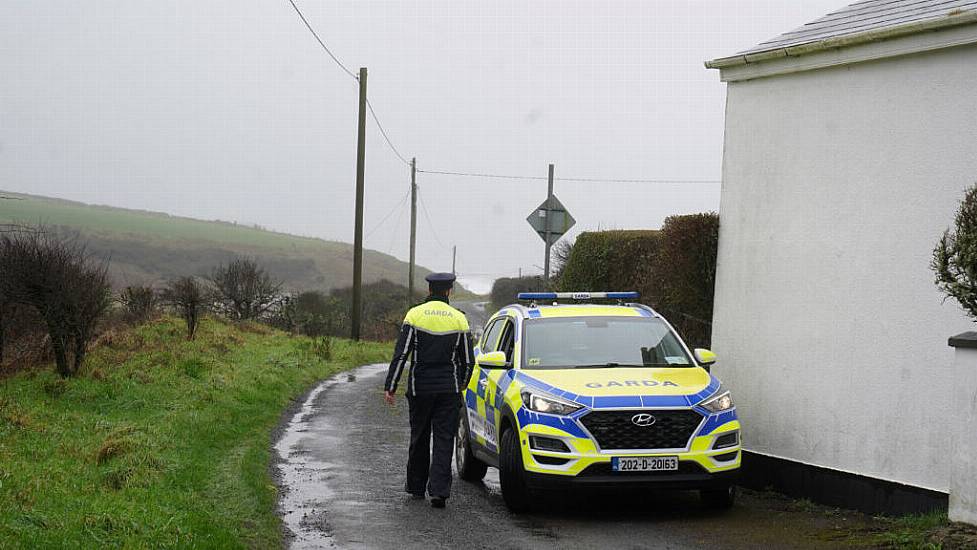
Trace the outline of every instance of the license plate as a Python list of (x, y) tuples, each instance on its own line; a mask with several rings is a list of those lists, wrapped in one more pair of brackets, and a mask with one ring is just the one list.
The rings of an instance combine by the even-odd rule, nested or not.
[(659, 457), (616, 457), (612, 458), (612, 470), (620, 472), (639, 471), (673, 471), (678, 470), (679, 462), (677, 456), (663, 456)]

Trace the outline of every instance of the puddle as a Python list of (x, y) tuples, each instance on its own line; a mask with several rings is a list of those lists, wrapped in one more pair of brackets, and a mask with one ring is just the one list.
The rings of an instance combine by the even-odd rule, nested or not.
[(317, 418), (314, 427), (312, 422), (320, 402), (332, 388), (356, 381), (358, 377), (373, 375), (386, 369), (386, 364), (363, 366), (349, 373), (342, 373), (323, 382), (310, 393), (300, 409), (292, 418), (274, 447), (280, 458), (278, 466), (281, 483), (281, 493), (279, 507), (284, 523), (294, 537), (289, 542), (290, 549), (338, 548), (330, 527), (326, 504), (336, 497), (337, 480), (344, 475), (335, 465), (322, 458), (323, 454), (312, 450), (334, 447), (340, 443), (339, 426), (332, 426), (321, 417)]

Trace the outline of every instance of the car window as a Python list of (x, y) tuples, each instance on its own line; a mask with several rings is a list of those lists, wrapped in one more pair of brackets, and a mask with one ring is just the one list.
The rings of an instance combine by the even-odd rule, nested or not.
[(680, 341), (661, 319), (653, 318), (609, 317), (577, 317), (570, 318), (534, 319), (525, 321), (523, 348), (525, 356), (524, 362), (525, 368), (532, 369), (614, 366), (647, 367), (693, 367), (694, 363), (686, 352)]
[(498, 350), (505, 352), (507, 359), (507, 363), (511, 365), (513, 362), (514, 340), (514, 323), (508, 319), (504, 322), (504, 326), (502, 331)]
[(493, 321), (485, 331), (480, 346), (480, 353), (488, 353), (496, 350), (496, 346), (499, 334), (503, 326), (504, 320), (500, 318)]

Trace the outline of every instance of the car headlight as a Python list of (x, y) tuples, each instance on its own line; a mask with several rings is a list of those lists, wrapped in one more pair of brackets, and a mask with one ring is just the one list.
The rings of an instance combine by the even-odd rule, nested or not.
[(715, 394), (701, 403), (700, 406), (713, 413), (719, 413), (733, 408), (734, 404), (730, 392), (721, 386)]
[(529, 409), (538, 412), (559, 415), (568, 415), (582, 408), (582, 405), (574, 403), (534, 391), (524, 390), (521, 393), (522, 400), (525, 406)]

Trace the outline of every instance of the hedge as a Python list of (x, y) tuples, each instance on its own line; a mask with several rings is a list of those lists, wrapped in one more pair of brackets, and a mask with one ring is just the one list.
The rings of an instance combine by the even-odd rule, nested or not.
[(580, 234), (573, 246), (562, 274), (554, 287), (563, 291), (635, 290), (641, 293), (641, 301), (664, 314), (691, 346), (709, 347), (710, 339), (719, 221), (718, 215), (713, 213), (666, 217), (661, 230), (638, 230), (589, 232)]

